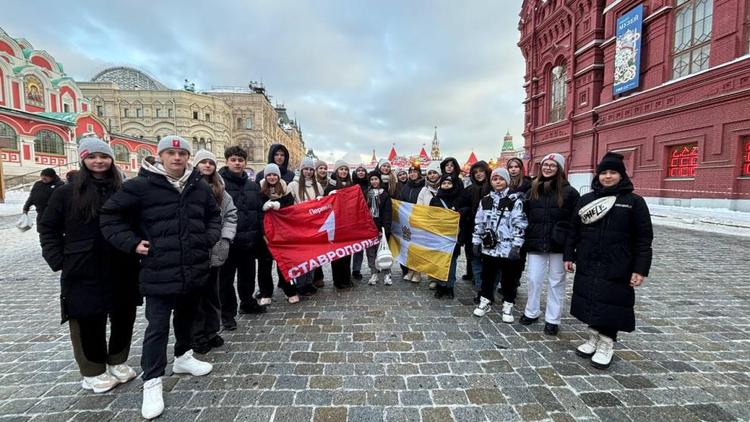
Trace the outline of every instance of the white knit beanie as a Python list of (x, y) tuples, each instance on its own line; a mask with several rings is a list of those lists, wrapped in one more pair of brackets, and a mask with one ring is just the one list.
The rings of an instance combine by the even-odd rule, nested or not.
[(264, 169), (263, 174), (264, 172), (264, 177), (270, 174), (275, 174), (280, 177), (281, 177), (281, 173), (279, 167), (274, 163), (268, 163)]
[(564, 171), (565, 170), (564, 163), (565, 165), (565, 160), (563, 156), (561, 154), (557, 153), (552, 153), (545, 155), (541, 162), (541, 164), (548, 160), (552, 160), (556, 162), (560, 171)]
[(314, 159), (309, 157), (304, 157), (306, 158), (303, 158), (299, 167), (300, 170), (307, 168), (315, 169), (316, 168)]
[(336, 171), (341, 167), (346, 167), (348, 168), (349, 166), (347, 162), (343, 160), (336, 160), (334, 166), (334, 171)]
[(508, 170), (504, 168), (501, 167), (494, 169), (491, 175), (492, 178), (496, 175), (498, 175), (503, 178), (506, 182), (510, 182), (510, 176)]
[(197, 151), (193, 159), (193, 161), (196, 165), (202, 161), (208, 159), (212, 161), (215, 167), (217, 164), (217, 160), (215, 155), (211, 152), (207, 150), (203, 149), (202, 149), (198, 151)]

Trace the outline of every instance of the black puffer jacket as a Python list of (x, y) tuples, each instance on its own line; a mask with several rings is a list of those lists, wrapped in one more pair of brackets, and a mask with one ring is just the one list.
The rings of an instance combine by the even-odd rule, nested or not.
[(414, 180), (409, 179), (401, 188), (399, 194), (399, 199), (405, 202), (416, 204), (419, 194), (425, 185), (425, 179), (422, 177), (418, 178), (420, 179)]
[(244, 171), (239, 177), (225, 167), (219, 170), (219, 174), (224, 180), (226, 192), (230, 194), (238, 211), (237, 231), (234, 239), (232, 243), (232, 247), (245, 250), (254, 247), (261, 237), (262, 229), (262, 202), (260, 196), (259, 185), (250, 179)]
[[(463, 244), (470, 244), (472, 240), (472, 235), (474, 230), (476, 213), (482, 198), (489, 194), (491, 191), (490, 181), (491, 171), (488, 164), (484, 161), (479, 161), (472, 165), (469, 172), (472, 184), (462, 190), (460, 194), (459, 203), (459, 211), (461, 211), (460, 235), (459, 242)], [(475, 171), (480, 168), (485, 174), (485, 179), (481, 182), (477, 181), (475, 177)]]
[(446, 174), (446, 167), (449, 162), (453, 164), (454, 168), (453, 174), (459, 182), (457, 185), (457, 189), (460, 191), (464, 189), (464, 185), (463, 184), (460, 176), (461, 172), (461, 167), (458, 162), (454, 157), (446, 157), (440, 164), (441, 174), (444, 175)]
[[(193, 170), (181, 193), (172, 185), (165, 176), (142, 168), (137, 177), (124, 183), (123, 189), (112, 196), (102, 209), (100, 220), (102, 232), (107, 240), (118, 249), (127, 253), (132, 253), (142, 239), (150, 242), (149, 254), (141, 259), (140, 283), (142, 295), (169, 295), (186, 293), (204, 285), (209, 279), (209, 250), (220, 239), (222, 223), (219, 209), (211, 189), (197, 170)], [(125, 216), (130, 213), (137, 214), (137, 226), (130, 225)]]
[(524, 210), (528, 219), (528, 225), (525, 235), (524, 250), (528, 252), (551, 253), (563, 253), (564, 245), (558, 244), (552, 240), (552, 233), (556, 224), (561, 221), (569, 223), (573, 209), (580, 196), (577, 190), (566, 181), (563, 185), (563, 206), (558, 208), (557, 193), (554, 189), (545, 193), (541, 183), (538, 199), (531, 199), (531, 191), (528, 192)]
[[(595, 178), (592, 191), (581, 197), (575, 208), (572, 220), (572, 227), (565, 249), (565, 260), (576, 262), (576, 268), (571, 305), (571, 314), (586, 324), (596, 327), (605, 327), (629, 332), (635, 329), (634, 305), (635, 297), (634, 290), (629, 284), (633, 272), (648, 277), (651, 264), (653, 232), (649, 210), (643, 198), (633, 193), (633, 187), (629, 179), (623, 179), (616, 189), (603, 189)], [(615, 205), (601, 220), (588, 224), (583, 224), (578, 213), (580, 208), (601, 197), (617, 195)]]
[[(280, 150), (284, 152), (285, 156), (285, 159), (282, 165), (279, 166), (281, 174), (281, 179), (285, 181), (287, 184), (292, 182), (295, 177), (294, 171), (288, 169), (289, 159), (290, 156), (288, 150), (284, 145), (280, 144), (272, 144), (269, 148), (267, 163), (275, 163), (274, 158), (275, 153)], [(264, 171), (261, 171), (256, 174), (255, 182), (260, 185), (260, 181), (264, 179)]]
[[(38, 227), (43, 257), (53, 271), (61, 271), (61, 323), (71, 318), (76, 319), (88, 318), (107, 314), (112, 310), (113, 302), (128, 303), (134, 306), (140, 303), (141, 299), (138, 290), (138, 259), (135, 254), (120, 252), (106, 242), (99, 228), (99, 217), (87, 223), (83, 223), (71, 210), (73, 195), (73, 186), (69, 184), (56, 189), (49, 201), (47, 207)], [(105, 181), (94, 181), (103, 204), (114, 192), (112, 184)]]
[(31, 206), (34, 205), (37, 213), (37, 222), (39, 222), (55, 189), (64, 185), (64, 182), (56, 175), (52, 182), (46, 183), (39, 181), (35, 182), (31, 190), (28, 198), (23, 207), (23, 211), (24, 213), (28, 212)]

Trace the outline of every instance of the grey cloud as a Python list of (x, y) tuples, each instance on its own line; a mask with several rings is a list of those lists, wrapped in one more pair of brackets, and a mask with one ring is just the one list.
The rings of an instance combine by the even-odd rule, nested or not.
[(193, 2), (159, 1), (45, 3), (13, 0), (4, 6), (10, 21), (0, 23), (12, 36), (28, 38), (36, 47), (46, 49), (64, 65), (68, 73), (78, 79), (87, 79), (107, 64), (129, 64), (143, 69), (171, 87), (179, 88), (184, 78), (192, 79), (202, 89), (217, 85), (246, 85), (249, 80), (263, 79), (274, 101), (284, 102), (291, 113), (300, 119), (307, 145), (322, 153), (340, 156), (349, 149), (368, 156), (375, 147), (379, 156), (387, 154), (393, 141), (401, 154), (416, 154), (423, 143), (430, 144), (434, 124), (438, 126), (444, 154), (454, 155), (463, 161), (473, 148), (482, 159), (498, 155), (506, 128), (521, 142), (524, 63), (516, 45), (519, 0), (457, 2), (448, 0), (426, 1), (267, 1)]

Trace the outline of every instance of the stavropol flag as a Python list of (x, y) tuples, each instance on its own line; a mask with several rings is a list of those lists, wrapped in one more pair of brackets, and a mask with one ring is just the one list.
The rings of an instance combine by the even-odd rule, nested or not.
[(333, 195), (276, 210), (269, 210), (264, 217), (264, 230), (269, 249), (286, 280), (289, 281), (333, 261), (363, 250), (379, 243), (378, 232), (366, 203), (360, 187), (356, 185), (338, 190)]
[(415, 271), (425, 273), (439, 280), (447, 281), (454, 248), (457, 242), (460, 216), (457, 212), (443, 208), (423, 205), (417, 205), (392, 199), (392, 228), (389, 243), (393, 255), (400, 264)]

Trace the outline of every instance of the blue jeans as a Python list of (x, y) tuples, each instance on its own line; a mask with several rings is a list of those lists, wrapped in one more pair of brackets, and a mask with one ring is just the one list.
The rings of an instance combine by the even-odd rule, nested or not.
[(355, 272), (360, 272), (361, 270), (362, 265), (364, 257), (364, 251), (360, 251), (353, 254), (352, 259), (352, 271)]
[(474, 284), (476, 291), (480, 290), (481, 286), (482, 264), (481, 257), (481, 253), (480, 256), (472, 256), (471, 262), (466, 264), (471, 266), (474, 278)]

